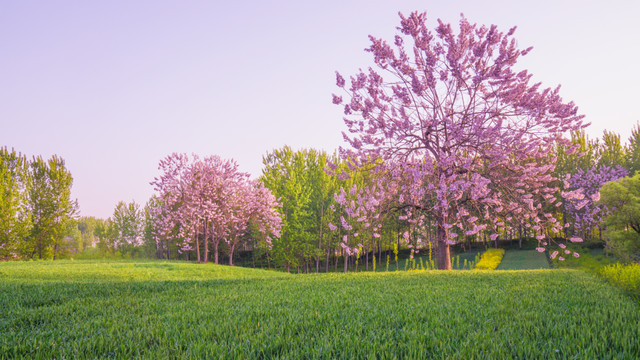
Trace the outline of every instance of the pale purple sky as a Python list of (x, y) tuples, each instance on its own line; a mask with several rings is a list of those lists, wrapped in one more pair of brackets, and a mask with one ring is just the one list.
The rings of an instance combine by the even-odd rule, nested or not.
[(535, 46), (533, 51), (521, 61), (520, 68), (526, 68), (546, 87), (563, 86), (561, 94), (565, 100), (573, 100), (592, 124), (587, 133), (597, 138), (605, 128), (620, 133), (625, 140), (639, 117), (640, 54), (640, 1), (398, 1), (152, 1), (0, 1), (0, 146), (12, 147), (28, 156), (57, 154), (63, 157), (74, 178), (73, 193), (84, 216), (110, 217), (117, 202), (134, 200), (143, 205), (154, 192), (149, 184), (156, 175), (159, 160), (174, 151), (235, 158), (242, 169), (257, 177), (261, 171), (263, 154), (288, 144), (296, 149), (310, 147), (332, 151), (342, 144), (341, 132), (344, 128), (339, 107), (331, 104), (331, 92), (336, 92), (334, 70), (349, 75), (372, 64), (369, 54), (364, 52), (370, 34), (391, 40), (398, 22), (397, 11), (426, 10), (432, 26), (438, 18), (457, 24), (461, 11), (473, 23), (498, 25), (503, 31), (517, 24), (516, 38), (521, 47)]

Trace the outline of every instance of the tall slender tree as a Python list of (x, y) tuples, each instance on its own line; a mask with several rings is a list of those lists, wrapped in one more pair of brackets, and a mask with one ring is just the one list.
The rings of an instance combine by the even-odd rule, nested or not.
[(68, 223), (77, 213), (77, 202), (71, 199), (71, 188), (73, 181), (71, 174), (66, 168), (64, 160), (55, 155), (46, 161), (39, 157), (34, 157), (29, 166), (28, 206), (33, 220), (33, 228), (27, 241), (26, 255), (32, 258), (36, 256), (41, 259), (51, 255), (55, 259), (59, 252), (64, 250), (66, 233)]
[(28, 183), (27, 162), (25, 157), (14, 150), (9, 151), (5, 146), (0, 149), (0, 259), (7, 259), (19, 256), (19, 251), (22, 241), (28, 234), (31, 226), (30, 215), (26, 206), (26, 201), (25, 196)]

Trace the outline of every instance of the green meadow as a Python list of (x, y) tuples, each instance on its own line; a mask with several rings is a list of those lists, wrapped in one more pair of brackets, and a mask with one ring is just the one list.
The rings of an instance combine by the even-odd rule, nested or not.
[(128, 358), (163, 359), (196, 358), (245, 359), (408, 359), (635, 359), (640, 358), (640, 306), (622, 290), (587, 272), (570, 269), (511, 271), (405, 271), (299, 275), (245, 268), (180, 262), (144, 261), (58, 261), (54, 262), (0, 262), (0, 359)]

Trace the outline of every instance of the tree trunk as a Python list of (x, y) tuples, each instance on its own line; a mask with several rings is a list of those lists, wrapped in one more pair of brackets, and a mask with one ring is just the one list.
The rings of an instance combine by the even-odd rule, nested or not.
[(207, 228), (207, 222), (205, 219), (204, 232), (204, 247), (205, 245), (204, 252), (204, 263), (208, 263), (209, 261), (209, 252), (208, 247)]
[(328, 273), (329, 271), (330, 249), (330, 248), (328, 245), (326, 252), (326, 257), (325, 272)]
[(196, 249), (197, 259), (197, 263), (200, 264), (201, 262), (200, 252), (199, 239), (198, 235), (199, 235), (197, 227), (196, 228), (195, 238), (196, 240)]
[(214, 242), (213, 240), (214, 252), (214, 262), (215, 264), (219, 264), (219, 252), (218, 250), (219, 240), (215, 240)]
[(320, 218), (320, 234), (318, 244), (318, 251), (316, 257), (316, 273), (319, 273), (320, 259), (320, 251), (322, 246), (323, 236), (323, 228), (322, 224), (323, 216), (323, 204), (321, 204), (320, 211), (321, 211)]
[(343, 249), (344, 259), (344, 273), (347, 273), (348, 267), (347, 269), (348, 265), (348, 256), (344, 250)]
[(230, 246), (229, 262), (229, 266), (233, 266), (233, 255), (235, 247), (235, 243), (232, 243)]
[(447, 242), (447, 230), (440, 224), (438, 224), (438, 247), (437, 251), (438, 269), (441, 270), (452, 270), (451, 265), (450, 248)]
[(365, 270), (368, 271), (369, 256), (369, 252), (368, 251), (366, 252), (365, 261), (366, 261), (365, 266)]

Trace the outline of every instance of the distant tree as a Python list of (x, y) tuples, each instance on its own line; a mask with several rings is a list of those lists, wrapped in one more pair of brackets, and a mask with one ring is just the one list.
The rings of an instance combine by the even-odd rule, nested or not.
[(0, 148), (0, 259), (8, 259), (18, 257), (21, 243), (27, 236), (31, 227), (30, 215), (26, 206), (26, 192), (28, 184), (27, 162), (24, 156), (18, 153), (13, 150), (9, 151), (6, 147)]
[(75, 217), (77, 210), (77, 202), (71, 199), (71, 187), (74, 179), (66, 168), (63, 159), (55, 155), (50, 159), (46, 161), (39, 157), (34, 157), (29, 166), (28, 205), (29, 211), (32, 215), (33, 227), (23, 250), (25, 255), (30, 258), (37, 257), (42, 259), (51, 256), (55, 259), (58, 254), (65, 246), (69, 228), (68, 223)]
[(127, 203), (120, 201), (115, 208), (111, 220), (111, 224), (115, 237), (113, 245), (123, 253), (133, 254), (136, 249), (143, 244), (142, 232), (143, 230), (143, 214), (138, 204), (134, 201)]
[(282, 216), (282, 229), (281, 236), (272, 243), (272, 260), (289, 271), (291, 267), (297, 267), (302, 264), (310, 249), (307, 245), (312, 243), (315, 239), (311, 231), (313, 222), (313, 212), (311, 205), (312, 184), (309, 180), (309, 175), (305, 152), (295, 152), (289, 147), (285, 146), (284, 148), (272, 151), (263, 157), (264, 166), (260, 180), (276, 197), (282, 206), (279, 210)]
[[(182, 239), (180, 252), (195, 252), (197, 263), (209, 261), (209, 244), (213, 245), (214, 262), (218, 263), (219, 244), (222, 239), (229, 245), (232, 253), (238, 240), (243, 236), (247, 227), (245, 221), (249, 221), (252, 207), (255, 202), (248, 188), (254, 186), (248, 179), (249, 175), (239, 171), (237, 163), (232, 160), (224, 160), (215, 155), (201, 159), (195, 155), (191, 158), (185, 154), (174, 153), (161, 161), (159, 167), (163, 174), (152, 182), (157, 192), (157, 206), (152, 207), (154, 221), (157, 232), (158, 239), (172, 237)], [(269, 224), (261, 224), (257, 229), (272, 230)]]
[(611, 168), (625, 165), (625, 149), (622, 145), (620, 135), (615, 133), (604, 130), (602, 142), (598, 148), (598, 166), (607, 166)]
[(77, 223), (77, 227), (81, 234), (81, 245), (79, 246), (79, 250), (82, 251), (86, 249), (94, 247), (96, 244), (95, 231), (98, 220), (94, 217), (80, 217)]
[(327, 172), (329, 159), (339, 162), (337, 155), (330, 156), (324, 152), (313, 149), (293, 150), (287, 146), (268, 153), (263, 158), (264, 166), (260, 180), (278, 199), (282, 206), (279, 210), (283, 220), (281, 236), (274, 242), (268, 253), (277, 264), (286, 268), (302, 266), (308, 271), (310, 265), (315, 262), (316, 272), (320, 272), (320, 262), (324, 257), (327, 272), (331, 256), (335, 254), (335, 249), (337, 236), (328, 231), (327, 224), (334, 219), (333, 195), (338, 187), (339, 180)]
[(623, 178), (616, 181), (605, 183), (600, 190), (601, 197), (600, 203), (608, 209), (608, 216), (603, 220), (607, 227), (606, 236), (610, 237), (610, 243), (613, 250), (616, 255), (624, 259), (640, 262), (640, 174), (637, 174), (630, 178)]
[(349, 88), (341, 75), (337, 73), (337, 85), (346, 92), (348, 100), (334, 94), (333, 103), (343, 105), (348, 133), (342, 133), (351, 149), (345, 152), (348, 157), (358, 157), (363, 164), (373, 159), (381, 159), (380, 173), (388, 175), (384, 182), (398, 184), (391, 196), (398, 197), (401, 193), (405, 199), (403, 207), (411, 210), (412, 215), (423, 214), (437, 225), (437, 256), (439, 269), (451, 269), (449, 245), (458, 241), (453, 235), (460, 231), (469, 236), (488, 230), (492, 239), (498, 238), (500, 229), (509, 225), (500, 219), (512, 216), (528, 219), (539, 232), (538, 239), (546, 246), (544, 228), (560, 231), (561, 226), (553, 215), (543, 210), (558, 191), (553, 174), (556, 159), (549, 157), (556, 143), (569, 144), (563, 134), (583, 128), (582, 117), (573, 103), (564, 103), (559, 95), (559, 88), (540, 90), (540, 84), (529, 85), (531, 75), (526, 70), (515, 72), (514, 67), (519, 57), (528, 53), (530, 49), (519, 50), (512, 36), (515, 28), (504, 34), (494, 26), (489, 27), (472, 25), (464, 17), (460, 21), (460, 30), (456, 35), (450, 25), (439, 22), (434, 35), (427, 27), (426, 14), (413, 12), (407, 18), (401, 14), (400, 34), (394, 38), (395, 49), (383, 40), (370, 36), (371, 44), (367, 51), (371, 53), (378, 68), (390, 77), (385, 78), (373, 69), (352, 75)]
[(564, 177), (568, 174), (574, 174), (580, 169), (586, 172), (598, 163), (598, 157), (600, 153), (598, 139), (591, 140), (583, 130), (571, 132), (571, 144), (569, 145), (558, 143), (556, 147), (555, 155), (557, 159), (555, 174), (560, 177)]
[(633, 175), (640, 170), (640, 123), (639, 121), (631, 131), (631, 136), (629, 137), (627, 147), (625, 153), (626, 157), (625, 161), (625, 165), (631, 175)]

